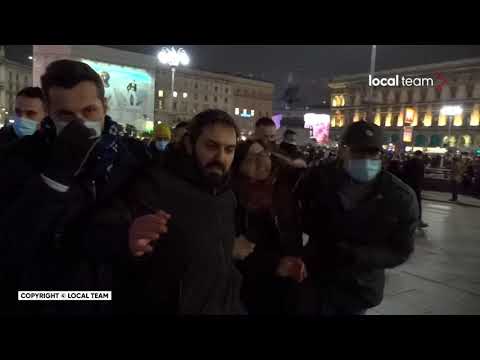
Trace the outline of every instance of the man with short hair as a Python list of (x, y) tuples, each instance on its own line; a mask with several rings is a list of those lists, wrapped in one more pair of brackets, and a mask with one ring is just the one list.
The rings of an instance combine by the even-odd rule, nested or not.
[(274, 122), (271, 118), (267, 117), (263, 117), (258, 119), (255, 125), (255, 130), (253, 138), (261, 143), (265, 147), (267, 151), (273, 151), (276, 146), (276, 126)]
[(395, 267), (406, 261), (414, 248), (414, 235), (418, 220), (418, 204), (412, 189), (383, 169), (381, 158), (383, 138), (381, 128), (371, 123), (360, 121), (350, 125), (344, 133), (336, 162), (310, 169), (298, 183), (290, 203), (284, 203), (284, 209), (294, 208), (297, 215), (278, 219), (283, 233), (290, 233), (301, 241), (303, 233), (308, 235), (308, 242), (304, 250), (304, 259), (308, 276), (302, 287), (299, 302), (299, 313), (322, 315), (362, 314), (368, 309), (377, 305), (382, 301), (385, 282), (385, 269)]
[(303, 159), (303, 154), (299, 151), (296, 140), (297, 134), (296, 132), (288, 128), (283, 135), (283, 140), (279, 147), (279, 152), (292, 160)]
[(183, 121), (179, 123), (178, 123), (173, 130), (172, 135), (171, 143), (174, 144), (180, 144), (183, 138), (187, 131), (188, 123), (189, 122)]
[[(111, 286), (111, 261), (121, 250), (114, 239), (107, 237), (95, 238), (84, 236), (85, 230), (90, 230), (98, 205), (116, 197), (121, 188), (141, 167), (149, 158), (146, 147), (134, 139), (122, 138), (118, 130), (118, 125), (108, 116), (103, 84), (99, 75), (85, 63), (71, 60), (60, 60), (50, 63), (41, 78), (41, 82), (49, 116), (42, 121), (40, 130), (30, 136), (23, 137), (1, 154), (2, 168), (0, 179), (0, 283), (2, 289), (2, 299), (8, 303), (2, 310), (26, 312), (58, 311), (65, 305), (58, 302), (50, 304), (42, 303), (39, 309), (32, 310), (35, 305), (23, 303), (24, 308), (18, 309), (20, 303), (16, 304), (17, 290), (108, 290)], [(84, 302), (74, 311), (89, 312), (98, 312), (97, 306)]]
[(46, 117), (46, 108), (44, 98), (42, 91), (39, 87), (27, 87), (18, 92), (15, 102), (15, 116), (13, 125), (5, 126), (0, 130), (0, 149), (4, 148), (8, 146), (24, 136), (33, 134), (38, 128), (41, 122)]
[(243, 314), (239, 292), (242, 278), (234, 266), (232, 254), (235, 232), (235, 214), (236, 200), (228, 184), (230, 169), (235, 153), (239, 131), (233, 119), (225, 112), (218, 110), (206, 110), (193, 118), (188, 127), (188, 132), (181, 147), (165, 152), (164, 156), (156, 158), (149, 169), (137, 179), (123, 203), (112, 209), (107, 209), (112, 220), (131, 219), (124, 224), (104, 225), (111, 229), (123, 230), (115, 238), (129, 244), (131, 259), (124, 263), (123, 272), (115, 272), (117, 304), (119, 313), (129, 312), (147, 314)]

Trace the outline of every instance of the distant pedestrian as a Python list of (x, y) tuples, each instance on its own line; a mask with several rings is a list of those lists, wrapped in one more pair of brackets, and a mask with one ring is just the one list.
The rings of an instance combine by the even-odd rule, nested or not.
[(419, 205), (419, 220), (420, 218), (419, 227), (424, 228), (429, 226), (422, 219), (421, 192), (423, 187), (425, 168), (423, 157), (423, 152), (419, 150), (414, 153), (414, 157), (406, 162), (403, 170), (404, 180), (414, 191), (416, 195)]
[(452, 161), (450, 169), (451, 170), (450, 177), (450, 184), (452, 195), (451, 199), (448, 201), (452, 201), (454, 202), (458, 201), (458, 192), (460, 185), (462, 181), (464, 171), (462, 162), (460, 157), (455, 156)]

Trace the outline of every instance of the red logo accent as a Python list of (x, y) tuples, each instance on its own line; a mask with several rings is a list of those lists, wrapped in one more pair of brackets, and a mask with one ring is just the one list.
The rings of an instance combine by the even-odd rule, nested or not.
[(438, 72), (436, 73), (434, 73), (435, 78), (441, 82), (435, 86), (435, 89), (439, 92), (441, 92), (442, 88), (448, 83), (448, 81), (444, 76), (442, 73)]

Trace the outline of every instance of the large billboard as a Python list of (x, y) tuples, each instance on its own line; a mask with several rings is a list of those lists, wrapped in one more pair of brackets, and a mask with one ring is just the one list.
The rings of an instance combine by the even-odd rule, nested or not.
[(125, 66), (118, 65), (94, 61), (85, 59), (80, 60), (92, 67), (101, 77), (104, 83), (105, 91), (108, 107), (108, 114), (115, 121), (125, 126), (128, 124), (135, 126), (139, 131), (145, 131), (146, 121), (154, 121), (154, 95), (155, 88), (154, 77), (147, 70)]
[(318, 144), (328, 144), (329, 142), (330, 119), (330, 115), (324, 114), (308, 113), (304, 115), (304, 127), (311, 129), (312, 135), (311, 137), (315, 139)]

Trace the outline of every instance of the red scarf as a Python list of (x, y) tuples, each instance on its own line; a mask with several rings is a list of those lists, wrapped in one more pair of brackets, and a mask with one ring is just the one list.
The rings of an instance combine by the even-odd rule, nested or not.
[(268, 210), (272, 208), (274, 185), (274, 178), (269, 177), (265, 180), (259, 181), (253, 181), (243, 176), (238, 179), (236, 188), (238, 189), (239, 199), (242, 205), (248, 209), (253, 210)]

